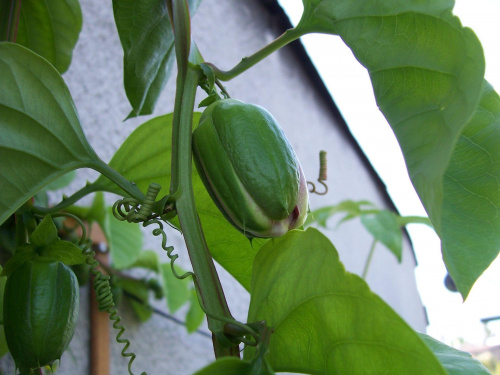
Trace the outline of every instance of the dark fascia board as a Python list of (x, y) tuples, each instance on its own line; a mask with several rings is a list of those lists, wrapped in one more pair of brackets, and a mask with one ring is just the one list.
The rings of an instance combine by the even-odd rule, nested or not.
[[(352, 134), (347, 124), (325, 84), (300, 40), (296, 40), (285, 47), (290, 49), (295, 55), (300, 63), (301, 67), (310, 80), (311, 84), (316, 90), (335, 119), (339, 128), (344, 134), (366, 168), (382, 195), (385, 203), (389, 209), (399, 213), (387, 190), (386, 186)], [(268, 11), (277, 34), (278, 35), (293, 27), (292, 23), (277, 0), (255, 0), (259, 3)], [(410, 244), (416, 266), (418, 263), (414, 251), (413, 244), (405, 227), (402, 231)]]

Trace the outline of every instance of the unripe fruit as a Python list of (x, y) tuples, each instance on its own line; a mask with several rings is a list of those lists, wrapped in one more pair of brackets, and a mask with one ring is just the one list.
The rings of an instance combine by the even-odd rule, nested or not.
[(26, 262), (13, 271), (6, 283), (4, 297), (4, 327), (7, 344), (14, 360), (21, 373), (26, 372), (30, 369), (52, 364), (55, 360), (59, 359), (68, 346), (74, 334), (78, 315), (79, 299), (77, 279), (71, 269), (59, 261), (38, 259)]
[(229, 222), (248, 237), (276, 237), (284, 235), (287, 231), (301, 226), (305, 220), (308, 207), (307, 184), (298, 160), (292, 148), (278, 124), (269, 112), (262, 107), (231, 99), (225, 99), (213, 103), (205, 110), (193, 135), (193, 156), (200, 176), (212, 199)]

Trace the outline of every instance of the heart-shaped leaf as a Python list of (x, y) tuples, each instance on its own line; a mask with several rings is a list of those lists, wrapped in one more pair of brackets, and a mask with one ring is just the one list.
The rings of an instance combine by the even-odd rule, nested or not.
[(0, 224), (4, 222), (12, 213), (44, 186), (68, 172), (78, 168), (89, 167), (102, 163), (88, 143), (81, 128), (76, 109), (64, 81), (56, 70), (44, 59), (20, 45), (9, 43), (0, 43), (0, 126), (2, 130), (0, 134), (0, 184), (2, 191), (0, 198)]
[[(443, 256), (448, 266), (458, 279), (463, 279), (456, 284), (465, 298), (474, 281), (485, 268), (483, 263), (491, 261), (491, 254), (499, 249), (496, 242), (480, 250), (485, 253), (484, 261), (472, 263), (470, 271), (458, 270), (452, 263), (461, 259), (466, 262), (479, 251), (475, 239), (482, 236), (484, 231), (471, 233), (468, 226), (457, 228), (457, 219), (450, 215), (451, 207), (464, 202), (458, 194), (450, 193), (449, 179), (473, 179), (478, 169), (461, 170), (458, 175), (453, 175), (454, 170), (449, 168), (449, 164), (455, 157), (458, 164), (468, 156), (454, 150), (467, 123), (472, 117), (480, 100), (484, 71), (484, 56), (478, 39), (470, 29), (463, 28), (458, 19), (452, 15), (453, 1), (443, 0), (406, 1), (402, 0), (378, 0), (369, 2), (324, 0), (304, 0), (304, 14), (298, 26), (301, 31), (338, 34), (351, 49), (357, 59), (369, 72), (378, 106), (390, 124), (402, 149), (410, 177), (427, 211), (436, 231), (443, 241)], [(458, 230), (462, 233), (469, 232), (470, 240), (458, 247), (448, 238)], [(493, 222), (489, 221), (483, 228), (494, 228)], [(466, 274), (458, 276), (461, 271)]]

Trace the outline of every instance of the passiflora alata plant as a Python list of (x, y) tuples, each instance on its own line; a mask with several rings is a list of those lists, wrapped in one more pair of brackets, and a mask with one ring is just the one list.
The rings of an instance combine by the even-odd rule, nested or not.
[[(489, 372), (471, 357), (415, 331), (371, 290), (362, 278), (346, 271), (332, 242), (314, 227), (304, 228), (308, 209), (307, 183), (298, 158), (272, 115), (264, 108), (230, 98), (231, 87), (223, 85), (289, 43), (308, 33), (338, 34), (369, 73), (379, 107), (387, 119), (403, 151), (410, 178), (442, 243), (443, 259), (458, 291), (466, 298), (476, 280), (500, 252), (500, 191), (499, 187), (500, 97), (484, 79), (484, 57), (478, 38), (453, 15), (453, 3), (447, 0), (395, 1), (303, 0), (303, 15), (298, 25), (225, 72), (203, 58), (202, 51), (213, 47), (194, 43), (189, 26), (200, 0), (113, 0), (113, 12), (124, 55), (124, 89), (132, 108), (127, 118), (151, 114), (166, 82), (174, 58), (177, 64), (176, 97), (173, 112), (151, 119), (134, 130), (107, 164), (99, 157), (86, 138), (70, 92), (61, 75), (68, 69), (83, 21), (79, 0), (40, 2), (36, 0), (9, 0), (0, 2), (0, 226), (1, 287), (6, 279), (3, 328), (11, 354), (21, 373), (37, 373), (61, 357), (74, 332), (78, 302), (75, 277), (68, 267), (86, 265), (92, 274), (100, 309), (109, 313), (131, 375), (133, 358), (111, 291), (110, 277), (101, 273), (87, 230), (95, 223), (103, 229), (110, 248), (113, 276), (137, 265), (161, 273), (170, 296), (183, 289), (200, 321), (205, 314), (216, 360), (195, 374), (263, 375), (278, 372), (355, 375), (378, 374), (483, 375)], [(250, 293), (250, 306), (245, 323), (233, 318), (214, 264), (214, 259)], [(81, 167), (97, 171), (100, 176), (52, 205), (41, 199), (43, 190)], [(387, 226), (398, 239), (405, 222), (388, 212), (378, 212), (363, 222), (383, 243)], [(182, 232), (193, 271), (184, 273), (173, 263), (178, 256), (168, 242), (166, 225)], [(151, 252), (142, 251), (140, 225), (150, 229), (171, 261), (159, 266)], [(198, 87), (207, 93), (200, 106), (208, 106), (202, 115), (194, 111)], [(147, 302), (149, 289), (159, 292), (158, 284), (146, 282), (141, 290), (142, 302)], [(120, 197), (108, 210), (102, 192), (114, 193)], [(81, 198), (96, 193), (90, 207), (77, 206)], [(195, 286), (190, 290), (179, 280), (189, 277)], [(123, 277), (120, 284), (130, 286), (136, 281)]]

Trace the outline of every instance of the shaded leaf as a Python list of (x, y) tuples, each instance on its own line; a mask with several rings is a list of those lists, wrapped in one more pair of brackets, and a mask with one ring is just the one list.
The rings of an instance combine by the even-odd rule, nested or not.
[(82, 15), (79, 0), (60, 0), (56, 1), (44, 0), (22, 0), (21, 15), (19, 21), (16, 42), (28, 48), (46, 59), (62, 74), (67, 70), (71, 62), (73, 49), (77, 42), (82, 26)]
[(47, 215), (39, 224), (34, 231), (30, 236), (30, 240), (31, 244), (38, 248), (43, 248), (52, 244), (59, 239), (58, 235), (58, 231), (50, 215)]
[[(128, 0), (113, 0), (113, 8), (116, 25), (124, 53), (124, 84), (126, 93), (132, 108), (128, 118), (149, 114), (153, 112), (157, 100), (166, 83), (175, 59), (174, 38), (165, 1), (161, 0), (144, 1)], [(189, 4), (192, 15), (195, 12), (201, 0), (190, 0)]]
[(199, 328), (203, 321), (205, 314), (201, 308), (198, 299), (197, 294), (195, 289), (190, 289), (190, 296), (189, 300), (190, 306), (188, 311), (186, 315), (186, 327), (188, 332), (191, 333), (195, 331)]
[(489, 84), (485, 84), (481, 101), (474, 115), (460, 136), (444, 178), (444, 200), (442, 212), (447, 224), (441, 226), (442, 254), (448, 270), (462, 296), (466, 297), (475, 281), (498, 255), (500, 248), (500, 198), (500, 129), (500, 97)]
[[(416, 333), (390, 307), (371, 291), (361, 278), (345, 271), (331, 242), (316, 229), (310, 228), (305, 231), (293, 231), (278, 239), (271, 240), (261, 248), (255, 259), (252, 278), (251, 299), (248, 322), (266, 320), (268, 326), (275, 329), (270, 341), (269, 362), (274, 370), (314, 374), (407, 374), (446, 375), (445, 370)], [(251, 358), (255, 350), (248, 346), (245, 350), (245, 359)]]
[(449, 375), (489, 375), (490, 373), (477, 359), (472, 358), (471, 354), (456, 349), (448, 346), (440, 342), (425, 334), (420, 334), (420, 336), (427, 345), (433, 352), (447, 371)]
[[(160, 265), (162, 273), (164, 285), (165, 295), (167, 303), (168, 308), (171, 313), (174, 313), (187, 302), (190, 298), (190, 292), (189, 288), (190, 280), (189, 278), (177, 279), (174, 275), (172, 271), (170, 263), (165, 263)], [(176, 265), (175, 267), (176, 270), (179, 275), (182, 275), (185, 271)]]
[(1, 277), (6, 276), (10, 276), (14, 270), (23, 264), (27, 261), (33, 259), (38, 256), (34, 246), (30, 244), (27, 244), (17, 247), (15, 254), (8, 260), (3, 269), (0, 275)]
[(153, 312), (151, 308), (148, 303), (149, 297), (149, 290), (146, 284), (140, 280), (136, 280), (123, 278), (116, 281), (116, 285), (122, 288), (126, 292), (132, 295), (139, 300), (129, 299), (136, 315), (141, 322), (145, 322), (151, 318)]
[[(484, 56), (478, 39), (470, 29), (462, 27), (459, 20), (451, 14), (454, 1), (445, 0), (429, 0), (410, 2), (401, 0), (362, 2), (340, 2), (332, 0), (318, 1), (304, 0), (305, 13), (298, 26), (302, 31), (338, 34), (350, 48), (357, 59), (369, 72), (378, 106), (390, 124), (400, 144), (412, 182), (438, 234), (445, 243), (451, 229), (445, 227), (453, 224), (447, 208), (460, 203), (458, 196), (445, 191), (448, 177), (450, 159), (464, 157), (453, 150), (464, 128), (473, 115), (480, 98), (484, 72)], [(462, 278), (469, 280), (456, 283), (464, 297), (468, 294), (473, 277), (468, 271)], [(452, 260), (450, 253), (477, 252), (477, 246), (465, 250), (463, 245), (461, 249), (443, 249), (444, 260), (448, 263)], [(475, 171), (468, 171), (469, 177), (473, 177)], [(453, 268), (449, 273), (456, 273), (461, 271)], [(468, 231), (465, 226), (461, 228), (461, 233)], [(486, 253), (493, 251), (480, 249)], [(477, 233), (478, 239), (483, 233)]]
[(109, 209), (106, 205), (103, 192), (97, 192), (94, 197), (94, 198), (90, 207), (84, 215), (85, 220), (92, 222), (97, 222), (101, 228), (104, 228), (106, 224), (105, 225), (106, 218), (109, 213)]
[(0, 43), (0, 118), (0, 171), (0, 184), (2, 191), (0, 198), (0, 224), (4, 222), (13, 212), (47, 184), (70, 171), (80, 168), (93, 166), (102, 163), (89, 145), (82, 130), (70, 93), (58, 72), (44, 59), (19, 45), (8, 43)]
[(68, 186), (75, 178), (76, 177), (76, 173), (75, 171), (71, 171), (69, 172), (50, 183), (45, 187), (45, 190), (48, 190), (53, 191), (61, 189)]
[(339, 226), (341, 223), (359, 216), (365, 213), (375, 213), (379, 211), (372, 202), (366, 201), (365, 200), (359, 201), (346, 200), (335, 205), (322, 207), (311, 212), (308, 216), (306, 222), (306, 226), (310, 225), (316, 221), (321, 227), (327, 228), (327, 221), (333, 216), (338, 213), (345, 212), (346, 216), (339, 222)]
[[(5, 336), (3, 325), (3, 299), (6, 280), (6, 277), (0, 277), (0, 322), (2, 323), (0, 326), (0, 358), (4, 355), (9, 352), (6, 341)], [(2, 270), (0, 266), (0, 271)]]
[(160, 272), (160, 266), (158, 254), (152, 250), (144, 250), (140, 252), (138, 257), (134, 263), (129, 267), (136, 267), (148, 269), (158, 273)]
[[(157, 199), (167, 195), (170, 183), (172, 113), (151, 119), (138, 127), (125, 141), (110, 161), (109, 165), (130, 181), (134, 181), (139, 189), (143, 192), (147, 191), (149, 184), (155, 182), (162, 186)], [(256, 238), (251, 242), (230, 224), (226, 220), (213, 202), (193, 166), (193, 185), (196, 205), (209, 248), (214, 259), (239, 281), (247, 290), (250, 288), (251, 272), (254, 257), (260, 247), (266, 240)], [(103, 189), (120, 195), (124, 194), (119, 188), (104, 176), (100, 176), (94, 183)], [(201, 115), (200, 113), (194, 113), (193, 123), (197, 124)]]
[(130, 268), (136, 261), (141, 253), (143, 241), (143, 236), (139, 225), (134, 223), (129, 223), (126, 221), (118, 221), (113, 215), (110, 208), (105, 217), (103, 231), (106, 237), (108, 243), (109, 249), (113, 264), (113, 267), (119, 270)]
[(361, 215), (361, 221), (365, 228), (372, 234), (375, 239), (385, 245), (396, 257), (401, 264), (402, 259), (402, 233), (398, 222), (397, 215), (390, 211), (383, 210), (374, 215)]

